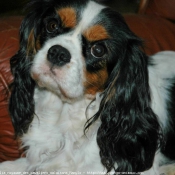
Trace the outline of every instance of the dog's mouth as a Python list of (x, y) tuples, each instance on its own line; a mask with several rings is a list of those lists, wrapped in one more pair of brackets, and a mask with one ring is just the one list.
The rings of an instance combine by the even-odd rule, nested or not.
[(70, 62), (62, 66), (58, 66), (57, 64), (54, 64), (46, 60), (47, 61), (45, 61), (39, 65), (35, 64), (32, 67), (31, 72), (31, 76), (32, 78), (40, 88), (45, 88), (57, 94), (66, 99), (74, 99), (79, 98), (83, 95), (84, 91), (83, 82), (83, 77), (81, 69), (81, 65), (80, 68), (76, 62), (74, 65), (74, 62)]
[[(48, 80), (49, 80), (49, 79), (54, 81), (55, 71), (54, 73), (53, 67), (52, 70), (51, 68), (49, 72), (38, 73), (40, 72), (31, 72), (31, 76), (34, 81), (35, 79), (35, 81), (40, 88), (42, 88), (46, 87), (50, 84)], [(45, 81), (46, 77), (48, 77), (48, 78), (47, 82), (46, 79)]]
[(49, 85), (49, 81), (47, 80), (54, 80), (52, 81), (56, 82), (55, 80), (57, 75), (56, 74), (56, 69), (58, 69), (55, 65), (49, 64), (48, 64), (38, 67), (38, 69), (35, 68), (35, 66), (32, 67), (31, 74), (32, 79), (35, 80), (36, 83), (41, 87), (43, 87), (47, 85), (48, 83)]
[[(69, 51), (63, 48), (62, 46), (58, 45), (54, 45), (49, 48), (41, 50), (38, 54), (36, 54), (34, 63), (33, 64), (31, 70), (31, 76), (34, 81), (35, 79), (35, 81), (39, 87), (46, 88), (54, 90), (55, 89), (59, 89), (59, 84), (66, 74), (65, 68), (66, 70), (67, 65), (70, 61), (71, 56), (70, 55)], [(66, 55), (68, 52), (68, 56)], [(69, 62), (68, 60), (69, 57)]]

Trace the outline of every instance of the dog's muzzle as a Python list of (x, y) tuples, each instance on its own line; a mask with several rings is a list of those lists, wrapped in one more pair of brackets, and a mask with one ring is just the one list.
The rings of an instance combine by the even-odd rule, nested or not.
[(70, 62), (71, 58), (70, 52), (65, 48), (59, 45), (55, 45), (51, 47), (48, 51), (47, 57), (48, 61), (52, 63), (52, 64), (57, 66), (61, 66), (65, 65), (65, 64)]

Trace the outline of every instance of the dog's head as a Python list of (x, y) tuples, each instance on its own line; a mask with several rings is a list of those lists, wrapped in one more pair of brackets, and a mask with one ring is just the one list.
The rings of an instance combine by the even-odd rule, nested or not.
[[(56, 93), (66, 100), (70, 100), (80, 98), (85, 95), (89, 97), (93, 98), (96, 93), (100, 91), (104, 91), (108, 78), (115, 65), (120, 62), (121, 56), (124, 52), (129, 38), (131, 34), (123, 20), (123, 18), (118, 14), (92, 1), (77, 1), (58, 3), (55, 1), (48, 1), (47, 4), (43, 4), (47, 2), (42, 2), (43, 6), (42, 8), (40, 2), (34, 3), (35, 8), (23, 23), (24, 27), (22, 29), (27, 37), (26, 53), (32, 64), (30, 71), (32, 77), (39, 86), (44, 87)], [(133, 39), (137, 38), (133, 35)]]
[(64, 100), (71, 102), (85, 96), (93, 99), (98, 91), (103, 93), (103, 97), (99, 110), (92, 120), (88, 121), (86, 126), (89, 127), (96, 119), (100, 117), (102, 123), (98, 131), (97, 140), (100, 150), (101, 159), (103, 164), (109, 172), (117, 163), (118, 171), (142, 171), (151, 167), (158, 142), (159, 125), (155, 115), (150, 108), (150, 95), (149, 90), (147, 65), (148, 59), (144, 53), (139, 49), (142, 45), (141, 40), (130, 31), (123, 18), (120, 14), (93, 1), (87, 0), (66, 0), (62, 1), (54, 0), (32, 0), (29, 5), (31, 10), (22, 22), (20, 33), (21, 38), (19, 51), (11, 60), (11, 65), (14, 78), (13, 90), (10, 102), (10, 110), (12, 119), (17, 135), (26, 132), (34, 114), (34, 101), (33, 99), (34, 89), (36, 85), (54, 92)]

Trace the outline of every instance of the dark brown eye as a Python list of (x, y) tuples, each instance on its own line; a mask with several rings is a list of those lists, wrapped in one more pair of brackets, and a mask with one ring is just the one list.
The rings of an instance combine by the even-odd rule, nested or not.
[(52, 33), (56, 31), (58, 29), (59, 25), (58, 26), (58, 21), (53, 19), (54, 20), (49, 21), (46, 26), (46, 29), (48, 33)]
[(106, 49), (104, 45), (100, 44), (96, 44), (92, 46), (91, 50), (91, 54), (95, 57), (99, 58), (103, 56), (106, 52)]

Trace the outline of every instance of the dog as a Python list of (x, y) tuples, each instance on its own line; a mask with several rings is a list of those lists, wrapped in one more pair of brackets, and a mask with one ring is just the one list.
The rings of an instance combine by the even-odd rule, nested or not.
[(25, 156), (14, 161), (7, 161), (0, 164), (1, 172), (41, 173), (68, 174), (72, 173), (81, 174), (142, 174), (155, 175), (161, 172), (166, 173), (162, 168), (167, 164), (172, 168), (175, 155), (175, 52), (161, 52), (152, 56), (148, 56), (143, 52), (143, 41), (131, 31), (120, 14), (92, 0), (32, 0), (28, 6), (29, 11), (21, 24), (20, 33), (20, 47), (18, 53), (11, 58), (11, 68), (14, 78), (11, 96), (9, 103), (9, 109), (17, 138), (21, 138), (21, 146), (25, 151)]

